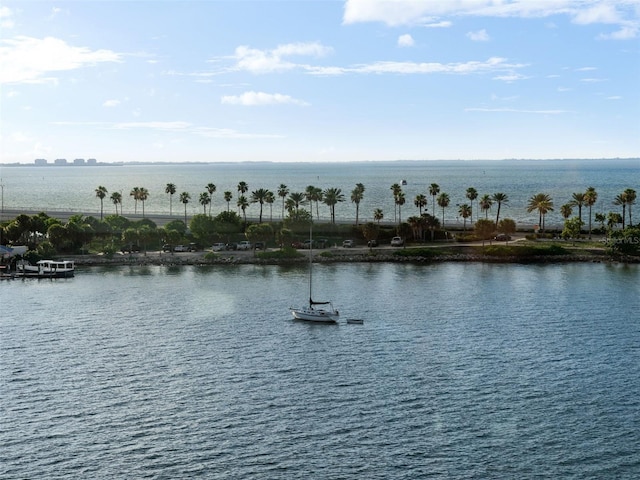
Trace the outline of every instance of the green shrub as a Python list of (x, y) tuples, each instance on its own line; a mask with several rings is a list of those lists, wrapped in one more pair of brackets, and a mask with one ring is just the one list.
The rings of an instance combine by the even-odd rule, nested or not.
[(566, 249), (558, 245), (552, 244), (550, 245), (528, 245), (524, 246), (508, 245), (497, 245), (485, 246), (482, 251), (486, 255), (501, 257), (525, 257), (540, 256), (563, 255), (568, 253)]

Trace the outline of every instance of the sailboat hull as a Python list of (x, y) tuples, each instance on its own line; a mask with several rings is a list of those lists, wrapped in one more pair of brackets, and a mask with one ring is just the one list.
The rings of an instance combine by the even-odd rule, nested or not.
[(337, 310), (317, 309), (304, 307), (302, 308), (290, 308), (291, 312), (294, 319), (312, 322), (327, 323), (336, 323), (339, 319), (339, 314)]

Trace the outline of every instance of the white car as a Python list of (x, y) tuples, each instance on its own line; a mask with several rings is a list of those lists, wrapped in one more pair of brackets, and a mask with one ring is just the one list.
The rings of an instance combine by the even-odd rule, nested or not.
[(237, 246), (237, 250), (250, 250), (252, 249), (252, 245), (251, 242), (247, 241), (240, 241)]
[(404, 240), (401, 238), (403, 237), (395, 236), (397, 237), (393, 237), (391, 241), (391, 246), (403, 246), (404, 244)]
[(212, 247), (212, 251), (223, 251), (226, 249), (226, 245), (223, 243), (214, 243)]

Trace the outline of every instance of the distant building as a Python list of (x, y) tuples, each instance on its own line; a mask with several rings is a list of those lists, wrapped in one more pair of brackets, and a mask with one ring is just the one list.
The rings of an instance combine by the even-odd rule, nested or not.
[(65, 159), (56, 159), (54, 162), (55, 165), (67, 165), (67, 160)]
[(88, 164), (86, 165), (97, 165), (97, 160), (95, 158), (92, 158), (88, 159), (86, 163)]
[(76, 165), (85, 165), (85, 159), (79, 158), (75, 159), (74, 158), (73, 164)]
[(35, 165), (40, 166), (44, 166), (48, 165), (48, 161), (45, 159), (35, 159)]

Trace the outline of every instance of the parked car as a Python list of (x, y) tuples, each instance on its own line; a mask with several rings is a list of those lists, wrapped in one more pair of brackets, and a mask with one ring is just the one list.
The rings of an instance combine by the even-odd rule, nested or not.
[(121, 247), (121, 252), (124, 253), (129, 253), (140, 252), (140, 246), (135, 244), (127, 244)]
[(312, 241), (308, 239), (304, 241), (303, 241), (300, 247), (300, 248), (305, 249), (310, 249), (312, 246)]
[(370, 240), (367, 242), (367, 246), (370, 248), (379, 246), (377, 240), (373, 239), (375, 240)]
[(352, 248), (356, 245), (354, 240), (348, 239), (349, 240), (344, 240), (342, 245), (344, 249), (345, 248)]
[(247, 241), (240, 241), (237, 246), (237, 250), (251, 250), (253, 246), (252, 246), (251, 242)]
[(316, 239), (314, 242), (314, 248), (322, 249), (326, 248), (328, 244), (328, 240), (323, 238), (319, 238), (321, 239)]
[(162, 247), (162, 251), (165, 252), (171, 252), (173, 250), (173, 246), (169, 244), (164, 244)]
[(397, 237), (393, 237), (391, 241), (391, 246), (403, 246), (404, 244), (404, 240), (401, 238), (403, 237), (395, 236)]
[(226, 245), (223, 243), (214, 243), (212, 247), (212, 251), (222, 251), (226, 249)]
[(231, 242), (226, 244), (225, 247), (226, 250), (237, 250), (237, 243)]
[(511, 240), (511, 237), (509, 235), (505, 234), (499, 234), (494, 237), (494, 240), (499, 241), (507, 241)]
[(291, 245), (293, 248), (298, 249), (304, 248), (303, 243), (298, 241), (293, 241)]
[(256, 250), (264, 250), (266, 249), (266, 245), (264, 242), (258, 241), (256, 242), (255, 242), (254, 246)]
[(192, 252), (196, 252), (200, 250), (201, 250), (201, 248), (199, 244), (195, 243), (190, 243), (188, 247), (188, 251)]
[(188, 246), (182, 245), (175, 245), (173, 249), (174, 252), (185, 252), (189, 251), (189, 250)]

